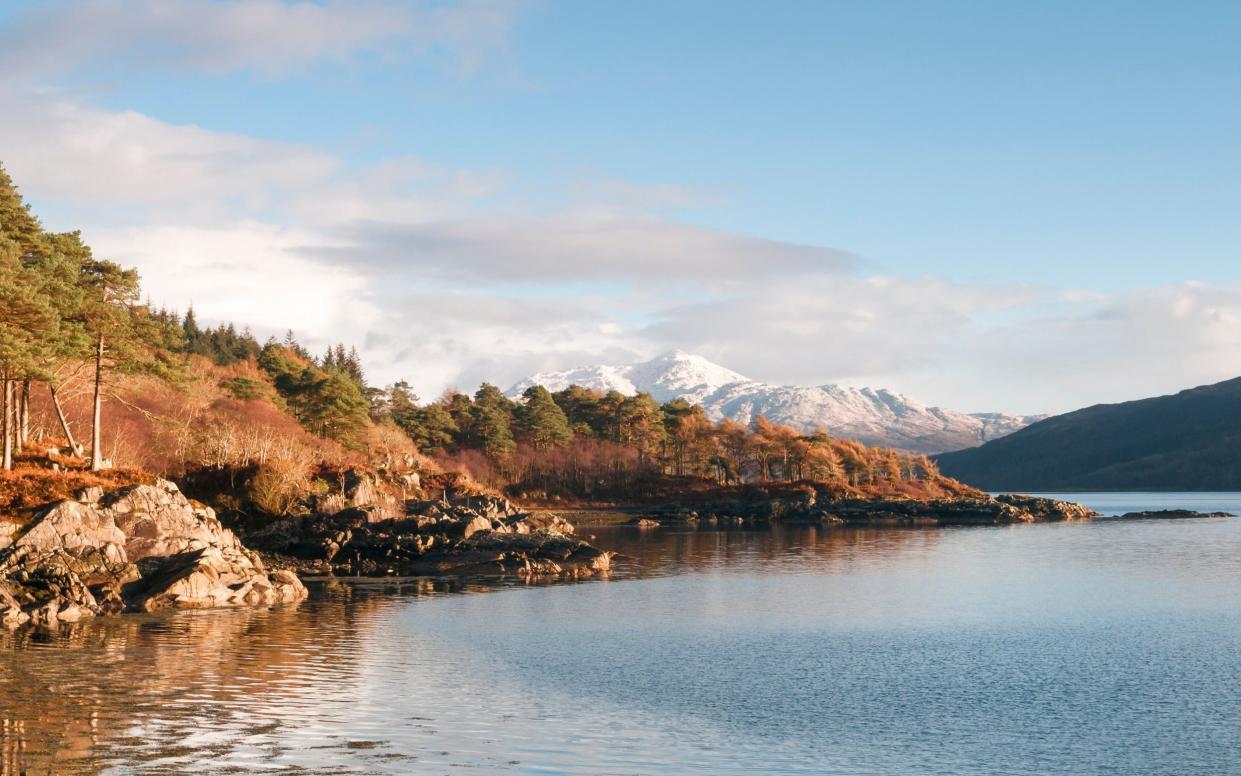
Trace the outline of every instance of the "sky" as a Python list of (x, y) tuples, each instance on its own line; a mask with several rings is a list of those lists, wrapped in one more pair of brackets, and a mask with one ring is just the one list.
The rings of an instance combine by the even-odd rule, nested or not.
[(489, 381), (505, 387), (532, 372), (595, 363), (625, 363), (683, 348), (764, 382), (880, 386), (956, 410), (1044, 413), (1165, 393), (1241, 375), (1241, 6), (1233, 2), (697, 2), (509, 0), (67, 0), (59, 2), (0, 3), (0, 158), (49, 229), (81, 229), (98, 255), (138, 267), (153, 303), (195, 311), (201, 322), (234, 321), (264, 338), (291, 329), (315, 353), (336, 340), (359, 346), (372, 383), (407, 379), (424, 398)]

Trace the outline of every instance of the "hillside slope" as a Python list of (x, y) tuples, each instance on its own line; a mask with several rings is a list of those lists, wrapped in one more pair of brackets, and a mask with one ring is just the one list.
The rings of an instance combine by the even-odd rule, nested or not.
[(507, 393), (513, 399), (534, 384), (554, 392), (575, 385), (605, 392), (612, 390), (628, 395), (643, 391), (662, 403), (679, 397), (702, 406), (708, 417), (716, 421), (727, 418), (746, 424), (758, 415), (808, 433), (824, 427), (833, 434), (867, 443), (928, 454), (978, 445), (1022, 428), (1040, 418), (990, 413), (970, 414), (927, 406), (907, 396), (883, 389), (858, 388), (829, 384), (818, 386), (774, 385), (753, 380), (699, 356), (675, 350), (646, 362), (626, 365), (597, 365), (562, 371), (539, 373), (517, 383)]
[(1049, 418), (1008, 436), (976, 448), (940, 455), (936, 459), (943, 473), (985, 490), (1241, 490), (1241, 377), (1217, 384), (1186, 390), (1173, 395), (1109, 405), (1100, 405)]

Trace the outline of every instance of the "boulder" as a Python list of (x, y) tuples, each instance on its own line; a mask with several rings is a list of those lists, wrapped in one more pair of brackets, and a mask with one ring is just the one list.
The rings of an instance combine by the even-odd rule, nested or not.
[(183, 553), (196, 546), (213, 545), (233, 547), (240, 546), (238, 538), (219, 522), (211, 508), (192, 504), (182, 495), (176, 485), (168, 481), (160, 480), (154, 485), (138, 485), (123, 489), (104, 502), (119, 528), (126, 537), (125, 545), (129, 560), (136, 561), (151, 557), (163, 557)]
[(305, 572), (364, 576), (442, 574), (493, 576), (514, 574), (582, 576), (608, 570), (611, 557), (572, 537), (574, 526), (552, 513), (520, 514), (510, 502), (498, 497), (460, 494), (445, 489), (439, 499), (406, 502), (406, 517), (379, 521), (363, 519), (365, 511), (348, 509), (334, 515), (270, 522), (262, 525), (238, 523), (247, 545), (271, 554), (278, 554)]
[(492, 522), (487, 517), (479, 516), (471, 519), (466, 522), (463, 529), (463, 539), (467, 540), (477, 533), (484, 531), (492, 531)]
[(84, 547), (102, 547), (109, 544), (124, 546), (127, 540), (125, 533), (117, 526), (112, 513), (78, 501), (63, 501), (51, 507), (38, 516), (12, 544), (13, 549), (23, 551), (27, 554), (49, 553), (59, 549), (74, 549)]
[(189, 502), (171, 482), (160, 481), (153, 485), (138, 485), (109, 494), (81, 493), (78, 500), (58, 502), (43, 510), (0, 551), (0, 624), (16, 625), (28, 622), (44, 626), (127, 610), (149, 611), (156, 608), (257, 605), (300, 600), (307, 594), (300, 581), (286, 571), (268, 572), (257, 555), (244, 547), (233, 533), (222, 526), (211, 509)]
[(572, 524), (558, 515), (551, 513), (540, 512), (528, 514), (516, 514), (505, 521), (510, 525), (517, 524), (524, 524), (531, 530), (543, 530), (568, 535), (573, 535), (576, 529)]
[(203, 608), (253, 606), (297, 601), (306, 596), (306, 590), (298, 578), (290, 572), (278, 571), (268, 574), (259, 558), (251, 552), (239, 547), (208, 546), (158, 560), (145, 575), (124, 592), (132, 608), (145, 611), (169, 608)]

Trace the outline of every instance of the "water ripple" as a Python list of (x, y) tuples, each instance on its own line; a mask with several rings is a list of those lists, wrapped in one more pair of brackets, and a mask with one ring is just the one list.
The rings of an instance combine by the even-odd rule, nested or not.
[[(630, 557), (610, 580), (547, 586), (418, 580), (313, 582), (311, 599), (297, 606), (120, 617), (44, 632), (0, 632), (0, 773), (202, 773), (318, 773), (603, 774), (650, 773), (984, 774), (1107, 773), (1241, 773), (1241, 546), (1241, 520), (906, 530), (643, 531), (599, 528), (597, 541)], [(1165, 506), (1171, 497), (1099, 497), (1113, 506)], [(1240, 508), (1241, 496), (1210, 496), (1211, 508)]]

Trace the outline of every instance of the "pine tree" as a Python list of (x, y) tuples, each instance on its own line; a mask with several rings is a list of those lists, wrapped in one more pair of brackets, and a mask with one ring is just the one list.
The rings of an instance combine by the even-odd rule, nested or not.
[(417, 418), (418, 433), (410, 436), (420, 449), (426, 451), (447, 450), (453, 446), (459, 430), (456, 422), (445, 406), (439, 403), (432, 403), (418, 411)]
[(564, 411), (560, 408), (546, 388), (537, 385), (529, 388), (523, 394), (525, 403), (516, 409), (517, 426), (523, 436), (537, 451), (553, 447), (564, 447), (571, 443), (574, 435)]
[(470, 410), (470, 433), (475, 443), (495, 460), (504, 460), (515, 451), (516, 445), (513, 438), (511, 426), (514, 405), (495, 385), (483, 383), (475, 394), (473, 404)]
[(299, 404), (301, 418), (306, 425), (320, 435), (347, 443), (353, 443), (357, 434), (365, 426), (368, 415), (368, 403), (355, 383), (345, 374), (339, 370), (332, 370), (322, 374), (319, 379), (313, 381), (302, 395)]
[(639, 393), (623, 400), (619, 407), (618, 435), (620, 443), (636, 448), (642, 461), (646, 461), (656, 456), (663, 445), (667, 434), (660, 406), (649, 394)]
[(91, 470), (100, 470), (104, 465), (102, 450), (102, 407), (105, 372), (119, 363), (133, 358), (138, 342), (138, 331), (134, 319), (134, 308), (137, 304), (139, 288), (137, 272), (108, 261), (92, 260), (83, 267), (84, 302), (83, 307), (84, 323), (92, 341), (94, 365), (94, 383), (92, 421)]
[(0, 395), (0, 468), (12, 469), (14, 444), (21, 441), (19, 430), (21, 423), (18, 386), (28, 386), (29, 379), (37, 374), (49, 356), (58, 328), (56, 310), (47, 294), (37, 269), (23, 262), (23, 248), (14, 240), (0, 236)]
[(14, 183), (0, 163), (0, 236), (6, 237), (17, 245), (19, 258), (27, 259), (46, 250), (43, 230), (37, 219), (30, 211), (29, 207), (22, 199)]

